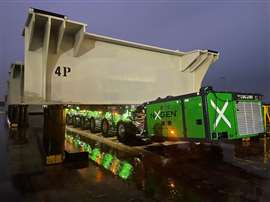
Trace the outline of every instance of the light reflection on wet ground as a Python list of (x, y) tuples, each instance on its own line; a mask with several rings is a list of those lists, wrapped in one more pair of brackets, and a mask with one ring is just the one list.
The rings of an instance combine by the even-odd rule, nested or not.
[[(130, 180), (124, 181), (104, 169), (98, 167), (95, 163), (91, 162), (87, 168), (77, 169), (71, 169), (62, 165), (46, 167), (45, 172), (39, 175), (34, 175), (20, 176), (15, 180), (6, 181), (1, 180), (0, 192), (0, 196), (3, 196), (3, 191), (8, 190), (10, 201), (109, 201), (113, 200), (122, 201), (209, 201), (229, 202), (234, 201), (269, 201), (270, 195), (269, 160), (270, 142), (269, 138), (262, 137), (250, 142), (236, 142), (233, 144), (209, 145), (202, 145), (186, 144), (167, 146), (156, 146), (150, 147), (147, 149), (163, 158), (155, 158), (152, 156), (144, 155), (134, 156), (112, 149), (106, 145), (98, 144), (86, 138), (87, 143), (100, 147), (103, 151), (112, 153), (123, 159), (127, 160), (133, 164), (135, 168), (134, 172)], [(6, 151), (1, 148), (0, 153), (2, 159), (0, 180), (7, 176), (6, 170), (7, 166)], [(1, 146), (5, 147), (7, 136), (7, 132), (5, 132), (3, 117), (1, 117)], [(66, 149), (70, 151), (78, 150), (66, 142)]]
[[(142, 155), (138, 157), (132, 157), (122, 154), (122, 158), (132, 159), (135, 167), (135, 171), (131, 180), (139, 190), (143, 190), (146, 196), (158, 201), (246, 201), (268, 201), (268, 197), (269, 171), (268, 167), (269, 161), (269, 156), (270, 142), (269, 138), (262, 137), (248, 142), (239, 141), (232, 143), (220, 144), (216, 145), (204, 144), (197, 145), (193, 144), (186, 144), (167, 146), (155, 146), (147, 148), (150, 151), (163, 157), (164, 158), (153, 158), (152, 156)], [(99, 144), (99, 147), (106, 147)], [(87, 143), (91, 143), (90, 139)]]

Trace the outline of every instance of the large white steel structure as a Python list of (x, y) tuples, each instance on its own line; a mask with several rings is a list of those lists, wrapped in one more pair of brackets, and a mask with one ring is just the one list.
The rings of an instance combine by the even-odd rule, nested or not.
[(189, 52), (183, 52), (170, 50), (111, 38), (86, 32), (86, 24), (70, 20), (65, 16), (34, 9), (30, 9), (23, 33), (25, 40), (25, 60), (23, 88), (21, 94), (21, 103), (26, 104), (61, 104), (65, 103), (72, 104), (137, 104), (157, 98), (169, 95), (179, 95), (199, 91), (202, 81), (210, 65), (216, 61), (218, 57), (218, 53), (206, 50), (197, 50)]
[(11, 64), (9, 72), (9, 79), (7, 85), (8, 85), (7, 100), (7, 104), (20, 104), (22, 103), (24, 87), (24, 77), (23, 79), (24, 73), (24, 66), (22, 62), (17, 62), (13, 64)]

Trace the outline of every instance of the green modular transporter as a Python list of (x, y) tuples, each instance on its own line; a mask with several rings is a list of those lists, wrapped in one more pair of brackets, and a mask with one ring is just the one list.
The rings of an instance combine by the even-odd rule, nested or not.
[(261, 95), (251, 94), (245, 94), (229, 92), (216, 92), (209, 88), (207, 88), (198, 93), (160, 99), (150, 102), (145, 105), (146, 113), (146, 132), (149, 137), (160, 136), (170, 140), (185, 139), (204, 140), (208, 141), (223, 140), (231, 140), (252, 137), (264, 132), (261, 101), (262, 97)]
[(66, 108), (66, 123), (69, 125), (73, 125), (74, 127), (78, 127), (82, 129), (90, 129), (90, 131), (94, 133), (97, 132), (102, 132), (103, 136), (109, 136), (114, 135), (118, 128), (119, 123), (131, 123), (133, 108), (136, 107), (132, 105), (112, 106), (108, 106), (104, 105), (104, 106), (98, 108), (98, 110), (96, 106), (82, 106), (83, 110), (78, 106), (71, 106), (68, 108)]

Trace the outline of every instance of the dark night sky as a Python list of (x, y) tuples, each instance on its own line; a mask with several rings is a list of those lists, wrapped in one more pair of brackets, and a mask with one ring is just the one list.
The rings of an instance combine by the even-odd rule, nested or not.
[(185, 51), (196, 49), (212, 49), (220, 52), (220, 59), (212, 66), (204, 80), (204, 85), (211, 85), (217, 90), (225, 90), (247, 92), (257, 92), (265, 95), (265, 100), (270, 102), (270, 1), (251, 0), (203, 1), (191, 1), (112, 1), (61, 1), (57, 0), (51, 1), (0, 1), (0, 90), (0, 101), (6, 92), (6, 83), (9, 66), (13, 61), (23, 61), (23, 38), (21, 34), (29, 7), (34, 7), (67, 15), (70, 19), (88, 23), (88, 32), (105, 35), (131, 41), (154, 45), (166, 48)]

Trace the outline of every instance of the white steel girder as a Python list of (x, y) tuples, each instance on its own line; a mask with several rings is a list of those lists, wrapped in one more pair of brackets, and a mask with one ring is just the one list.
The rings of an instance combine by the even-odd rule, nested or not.
[(197, 50), (189, 52), (183, 52), (165, 49), (116, 39), (86, 32), (86, 24), (69, 20), (66, 16), (55, 14), (34, 9), (30, 9), (23, 33), (25, 40), (25, 61), (23, 88), (21, 103), (28, 104), (138, 104), (143, 102), (170, 95), (179, 95), (199, 91), (203, 79), (210, 65), (218, 59), (219, 54), (215, 52), (206, 50)]

